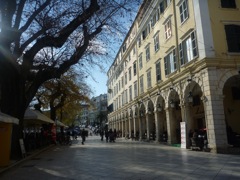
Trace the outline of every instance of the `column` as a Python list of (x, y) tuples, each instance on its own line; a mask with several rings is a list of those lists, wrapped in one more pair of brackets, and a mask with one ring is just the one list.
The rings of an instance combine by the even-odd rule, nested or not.
[(150, 140), (150, 123), (149, 125), (150, 121), (150, 113), (149, 115), (147, 111), (146, 116), (146, 121), (147, 135), (147, 140)]
[(174, 120), (173, 116), (173, 112), (172, 108), (169, 108), (169, 107), (165, 109), (166, 113), (167, 126), (168, 140), (168, 144), (172, 144), (176, 142), (176, 132), (173, 126), (173, 122)]
[(139, 139), (141, 142), (142, 138), (142, 119), (143, 117), (138, 116), (139, 128)]
[(154, 111), (155, 120), (156, 132), (156, 140), (154, 141), (159, 142), (160, 142), (160, 122), (159, 124), (160, 116), (160, 112), (156, 111)]

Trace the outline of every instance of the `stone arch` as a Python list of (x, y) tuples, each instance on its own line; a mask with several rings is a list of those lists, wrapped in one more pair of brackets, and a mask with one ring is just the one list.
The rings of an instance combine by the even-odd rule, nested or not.
[(236, 75), (239, 75), (236, 71), (232, 70), (228, 70), (224, 72), (223, 72), (221, 77), (220, 77), (217, 85), (218, 85), (219, 96), (220, 95), (221, 95), (226, 82), (232, 77)]
[(226, 81), (227, 76), (226, 75), (223, 81), (224, 82), (225, 82), (224, 86), (222, 90), (222, 94), (224, 95), (223, 102), (224, 111), (226, 127), (227, 131), (227, 138), (228, 144), (230, 144), (234, 146), (240, 146), (240, 143), (235, 134), (240, 134), (240, 126), (239, 122), (240, 110), (240, 74), (234, 75), (234, 73), (233, 72), (233, 76), (229, 77)]

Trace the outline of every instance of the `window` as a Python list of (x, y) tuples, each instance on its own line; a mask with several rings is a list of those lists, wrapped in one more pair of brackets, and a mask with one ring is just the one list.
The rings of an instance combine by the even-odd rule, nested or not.
[(124, 93), (122, 93), (121, 96), (122, 101), (122, 105), (124, 105)]
[(160, 61), (158, 61), (155, 66), (156, 66), (156, 80), (158, 83), (161, 79), (161, 70)]
[(236, 4), (235, 0), (221, 0), (221, 4), (222, 8), (236, 8)]
[(137, 67), (136, 62), (134, 62), (133, 67), (134, 77), (137, 73)]
[(180, 42), (179, 49), (179, 54), (181, 65), (183, 65), (188, 62), (189, 62), (198, 56), (197, 44), (195, 32), (192, 32), (181, 44)]
[(163, 1), (161, 2), (160, 3), (160, 13), (161, 15), (164, 11), (165, 10), (164, 1)]
[(141, 37), (139, 37), (138, 40), (138, 45), (140, 48), (141, 44)]
[(118, 85), (119, 83), (119, 92), (121, 89), (120, 79)]
[(151, 29), (151, 25), (152, 24), (148, 23), (147, 28), (147, 35), (150, 33)]
[(146, 38), (147, 34), (147, 30), (146, 28), (143, 32), (142, 30), (142, 39), (144, 40)]
[(159, 34), (156, 34), (154, 37), (154, 49), (156, 53), (159, 49)]
[(146, 61), (149, 61), (150, 59), (150, 48), (149, 44), (146, 48)]
[(142, 55), (140, 55), (139, 58), (139, 69), (141, 70), (143, 66), (142, 63)]
[(144, 85), (143, 82), (144, 84), (143, 77), (144, 76), (141, 76), (140, 79), (140, 93), (143, 93), (144, 91)]
[(182, 23), (189, 17), (188, 6), (188, 0), (183, 0), (179, 6), (180, 15), (181, 23)]
[(151, 19), (151, 27), (153, 28), (156, 23), (159, 19), (159, 10), (157, 10)]
[(125, 98), (127, 104), (128, 102), (128, 90), (125, 90)]
[(171, 2), (171, 0), (162, 0), (164, 1), (160, 2), (160, 14), (164, 12), (167, 7), (168, 7)]
[(228, 48), (228, 52), (238, 52), (239, 54), (240, 50), (240, 25), (225, 25), (225, 29), (227, 41)]
[(138, 91), (137, 85), (137, 81), (135, 81), (134, 84), (134, 97), (136, 98), (138, 95), (137, 91)]
[(126, 43), (125, 43), (122, 48), (123, 54), (126, 50)]
[(127, 73), (125, 73), (125, 84), (127, 84)]
[(147, 87), (150, 88), (152, 87), (151, 80), (151, 70), (148, 70), (147, 73)]
[(129, 86), (129, 101), (132, 101), (132, 86)]
[(164, 59), (165, 71), (165, 75), (167, 75), (175, 71), (176, 69), (176, 58), (175, 49), (167, 55)]
[(171, 20), (170, 19), (166, 22), (165, 27), (165, 38), (168, 39), (170, 38), (172, 34), (171, 27)]
[(129, 70), (129, 81), (131, 81), (131, 68), (129, 68), (128, 72)]
[(121, 79), (122, 83), (122, 89), (124, 85), (124, 77), (122, 75)]

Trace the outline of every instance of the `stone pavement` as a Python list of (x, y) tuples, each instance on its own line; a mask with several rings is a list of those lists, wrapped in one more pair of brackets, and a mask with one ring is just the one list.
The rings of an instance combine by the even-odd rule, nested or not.
[(85, 145), (81, 145), (80, 141), (74, 141), (73, 145), (69, 146), (62, 146), (58, 145), (19, 164), (0, 174), (0, 179), (3, 180), (56, 180), (127, 180), (150, 180), (173, 179), (179, 180), (184, 179), (200, 179), (229, 180), (240, 179), (240, 155), (234, 155), (215, 154), (203, 152), (199, 152), (158, 144), (145, 142), (141, 142), (122, 139), (117, 139), (117, 143), (108, 143), (100, 141), (100, 137), (96, 136), (91, 136), (87, 138)]

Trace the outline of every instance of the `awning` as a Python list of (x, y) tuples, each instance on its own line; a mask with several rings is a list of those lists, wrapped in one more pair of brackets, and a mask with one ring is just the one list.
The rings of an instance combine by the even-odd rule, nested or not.
[(0, 113), (0, 122), (9, 123), (19, 124), (19, 120), (18, 119), (8, 115), (1, 112)]
[(57, 120), (56, 122), (56, 126), (69, 127), (67, 126), (61, 122)]
[(43, 114), (37, 110), (27, 109), (25, 112), (24, 119), (24, 123), (27, 124), (42, 124), (46, 123), (44, 124), (49, 123), (54, 124), (54, 121)]

